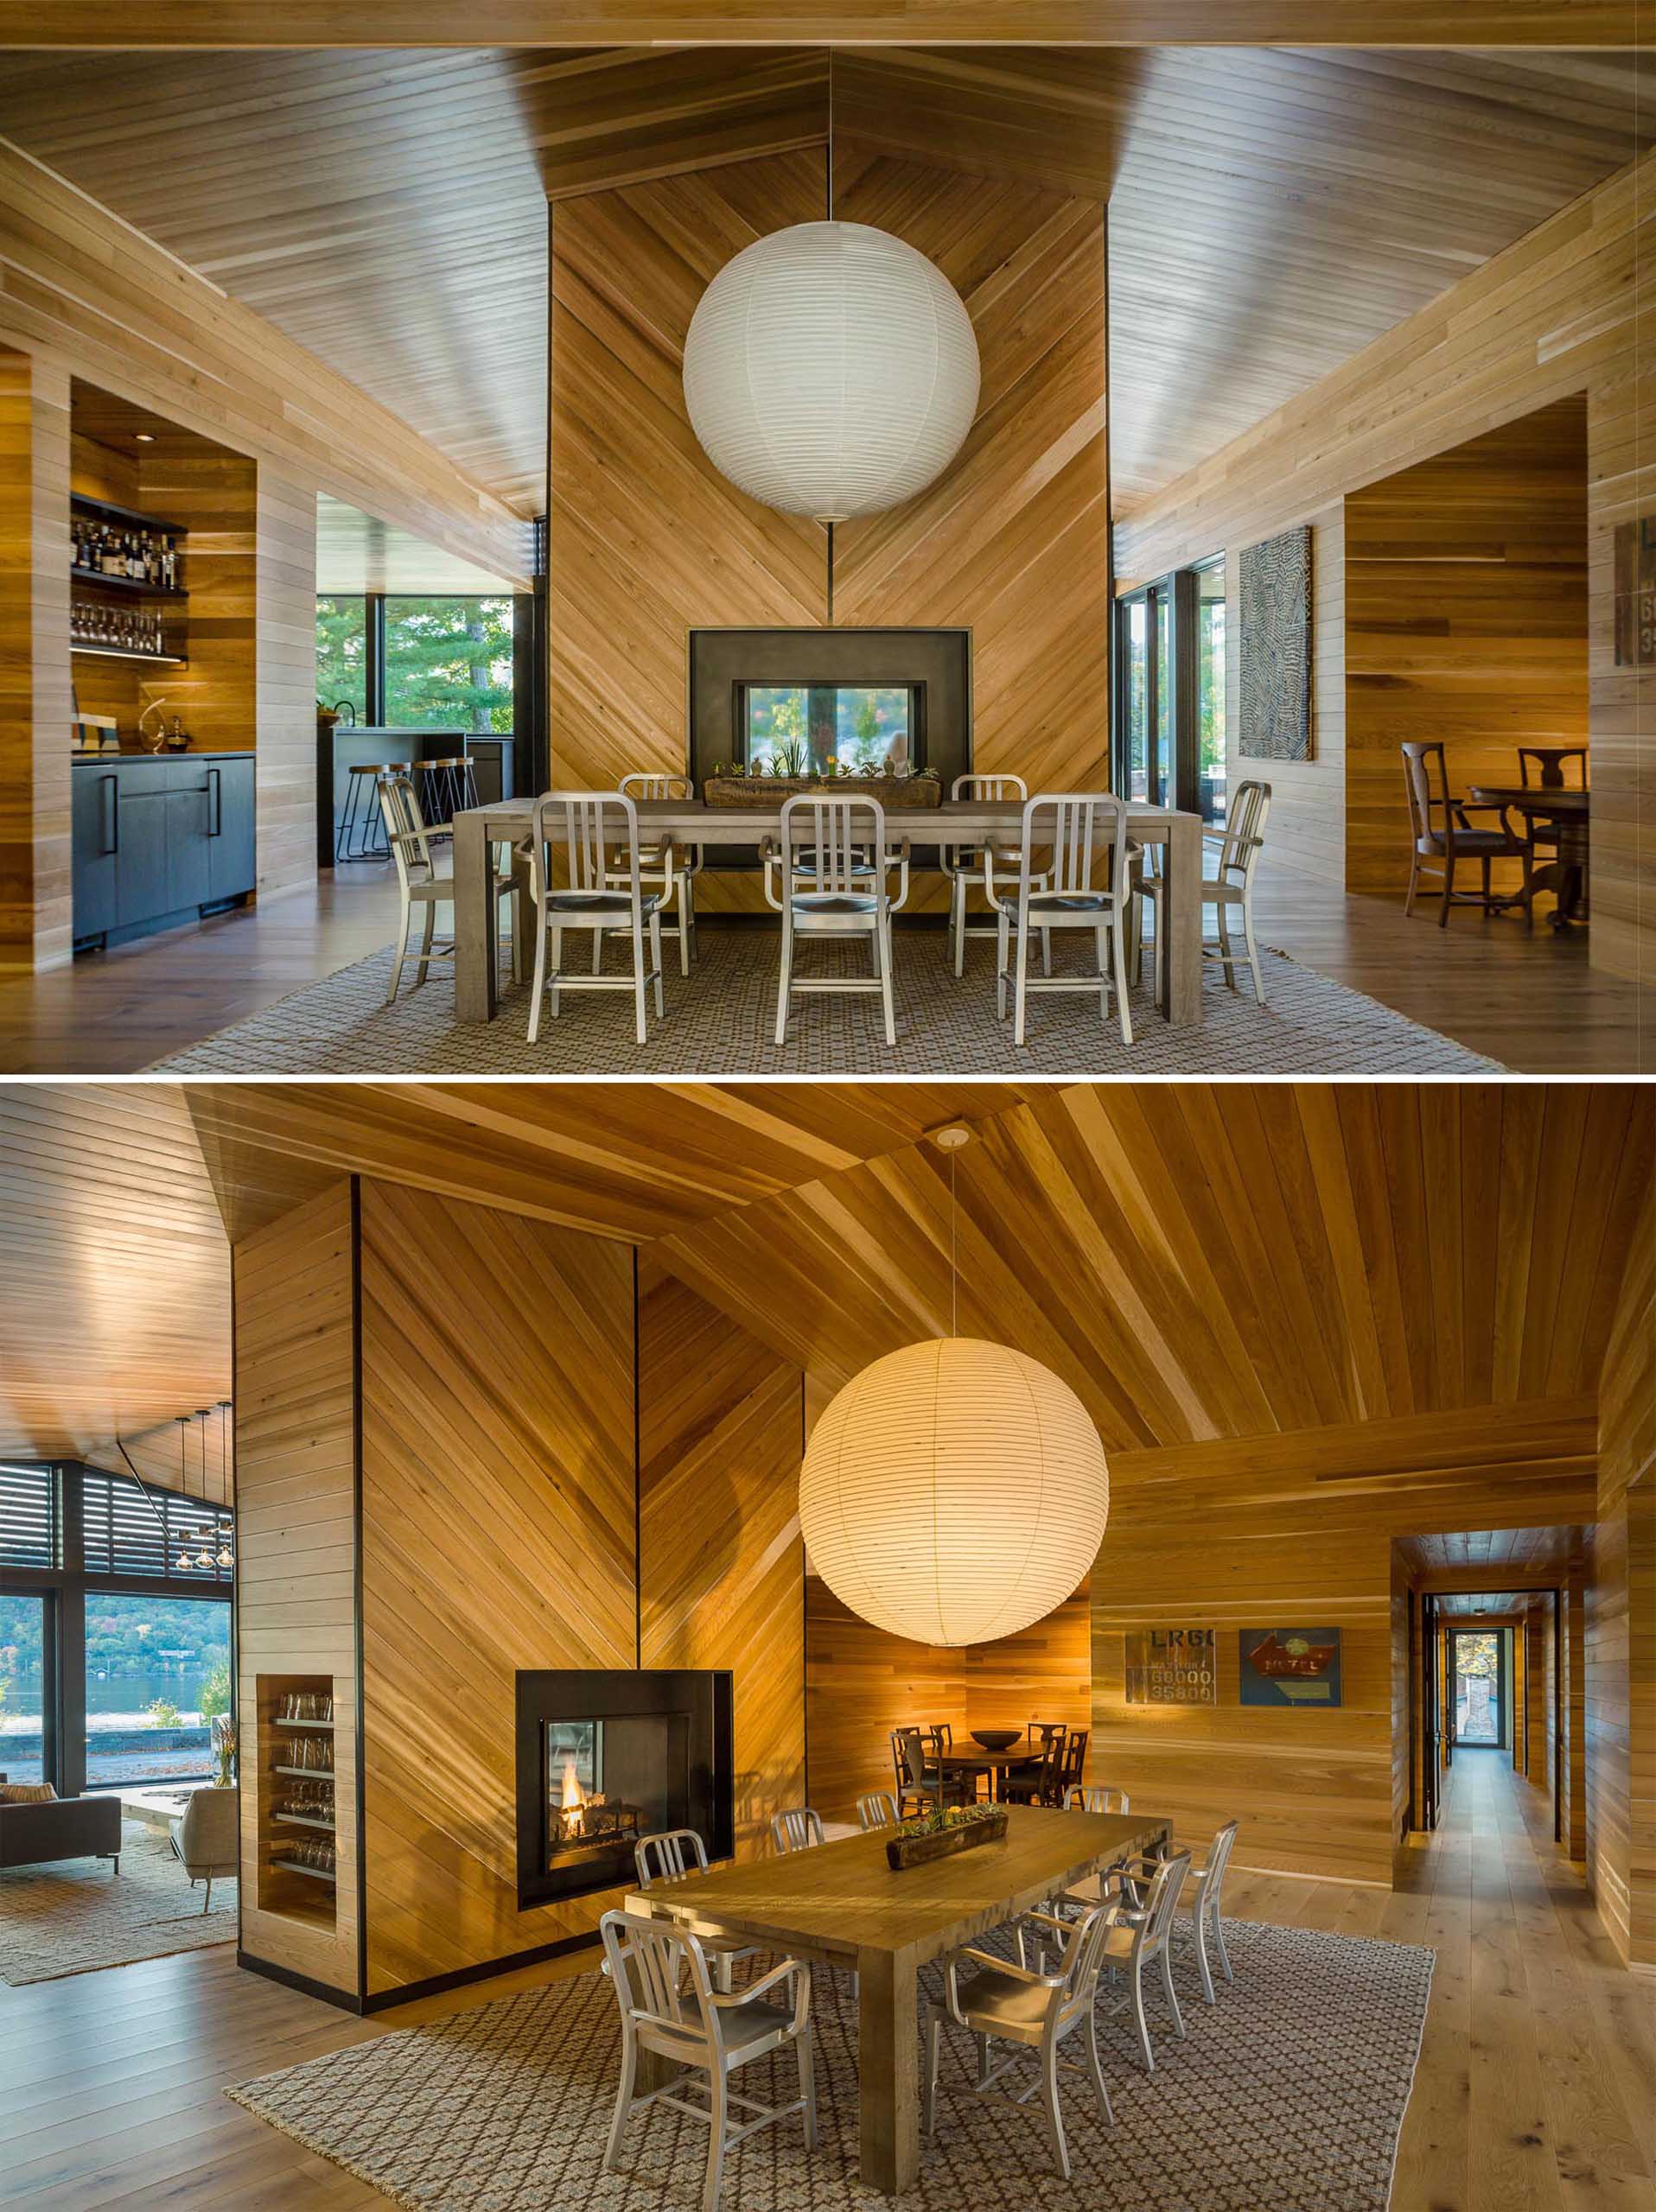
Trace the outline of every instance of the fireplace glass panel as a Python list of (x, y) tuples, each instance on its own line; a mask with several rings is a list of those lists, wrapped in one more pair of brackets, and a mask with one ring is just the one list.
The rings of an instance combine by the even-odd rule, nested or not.
[(685, 1825), (689, 1817), (690, 1716), (684, 1713), (644, 1713), (583, 1720), (551, 1719), (544, 1723), (546, 1789), (545, 1871), (551, 1874), (582, 1866), (595, 1871), (613, 1858), (618, 1877), (630, 1872), (634, 1846), (645, 1834)]
[(776, 684), (741, 685), (737, 716), (747, 766), (756, 772), (800, 775), (821, 773), (833, 766), (855, 773), (903, 772), (924, 766), (917, 685)]

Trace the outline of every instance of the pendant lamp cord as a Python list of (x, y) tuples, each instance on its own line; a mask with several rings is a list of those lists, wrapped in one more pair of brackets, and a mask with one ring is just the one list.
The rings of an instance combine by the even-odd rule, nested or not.
[(950, 1156), (951, 1182), (951, 1249), (952, 1300), (951, 1337), (958, 1337), (958, 1205), (956, 1194), (956, 1158), (952, 1152)]

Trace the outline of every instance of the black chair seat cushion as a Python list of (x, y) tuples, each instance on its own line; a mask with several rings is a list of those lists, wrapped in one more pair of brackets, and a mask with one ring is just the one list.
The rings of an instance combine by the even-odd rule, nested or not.
[[(549, 904), (552, 912), (576, 915), (605, 914), (624, 915), (631, 912), (631, 900), (627, 893), (606, 891), (565, 891), (552, 893)], [(640, 902), (642, 913), (646, 918), (660, 905), (660, 894), (653, 893), (642, 895)]]

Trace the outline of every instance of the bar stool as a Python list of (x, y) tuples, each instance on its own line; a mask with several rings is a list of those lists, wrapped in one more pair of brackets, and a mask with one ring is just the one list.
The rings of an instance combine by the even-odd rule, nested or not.
[(473, 763), (468, 755), (423, 760), (414, 765), (422, 812), (429, 828), (449, 824), (455, 812), (475, 808), (479, 803)]
[(347, 801), (335, 848), (335, 864), (360, 861), (387, 859), (392, 855), (378, 791), (380, 777), (410, 774), (408, 761), (353, 765), (348, 768)]

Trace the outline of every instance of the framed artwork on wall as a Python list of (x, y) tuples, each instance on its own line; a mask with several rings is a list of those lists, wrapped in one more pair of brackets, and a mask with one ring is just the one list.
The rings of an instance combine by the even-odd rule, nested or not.
[(1301, 526), (1242, 550), (1239, 565), (1239, 753), (1245, 757), (1278, 761), (1307, 761), (1312, 758), (1311, 676), (1312, 538), (1309, 526)]
[(1217, 1630), (1213, 1628), (1164, 1626), (1128, 1631), (1126, 1637), (1125, 1700), (1129, 1703), (1162, 1706), (1216, 1705), (1217, 1701)]
[(1341, 1630), (1336, 1627), (1292, 1627), (1245, 1629), (1239, 1631), (1239, 1701), (1245, 1706), (1304, 1706), (1327, 1708), (1341, 1706)]

